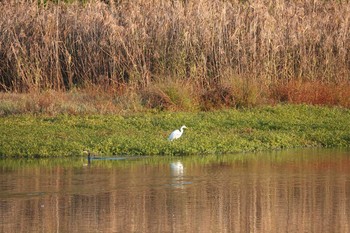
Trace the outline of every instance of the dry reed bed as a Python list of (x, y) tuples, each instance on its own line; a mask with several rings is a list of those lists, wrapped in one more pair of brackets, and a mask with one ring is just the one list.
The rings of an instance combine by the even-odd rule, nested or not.
[[(208, 109), (217, 106), (253, 105), (257, 103), (284, 100), (292, 102), (306, 102), (350, 106), (349, 92), (350, 58), (350, 3), (339, 1), (281, 1), (259, 0), (251, 2), (208, 0), (180, 1), (168, 1), (134, 0), (109, 5), (98, 1), (90, 1), (84, 5), (78, 2), (42, 5), (25, 1), (4, 1), (0, 3), (1, 16), (0, 23), (0, 89), (4, 91), (25, 92), (39, 92), (43, 90), (69, 90), (76, 87), (93, 89), (94, 86), (119, 96), (134, 92), (141, 96), (141, 103), (149, 107), (158, 106), (165, 107), (178, 105), (183, 109), (187, 99), (191, 99), (193, 105)], [(329, 89), (329, 95), (335, 97), (312, 100), (306, 95), (314, 95), (314, 87)], [(298, 85), (309, 88), (301, 98)], [(339, 95), (339, 89), (346, 94)]]

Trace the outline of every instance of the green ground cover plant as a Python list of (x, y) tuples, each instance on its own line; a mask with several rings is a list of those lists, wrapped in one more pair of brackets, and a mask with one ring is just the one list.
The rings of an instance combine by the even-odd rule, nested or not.
[[(350, 113), (349, 109), (298, 105), (279, 105), (272, 107), (260, 107), (249, 109), (212, 111), (208, 112), (174, 112), (138, 113), (123, 115), (59, 115), (55, 116), (39, 115), (18, 115), (0, 118), (0, 156), (5, 157), (70, 157), (85, 156), (83, 151), (88, 150), (102, 156), (141, 156), (164, 155), (219, 154), (304, 147), (350, 147)], [(180, 139), (170, 142), (166, 140), (170, 132), (184, 124), (189, 128)]]
[[(0, 104), (0, 157), (53, 157), (82, 156), (82, 150), (89, 150), (102, 155), (167, 155), (218, 154), (300, 147), (349, 147), (350, 67), (350, 4), (346, 1), (278, 1), (262, 0), (252, 1), (230, 0), (157, 1), (145, 0), (123, 1), (75, 0), (11, 0), (0, 2)], [(190, 128), (180, 140), (170, 143), (166, 139), (169, 133), (184, 124)], [(294, 105), (309, 104), (317, 106)]]

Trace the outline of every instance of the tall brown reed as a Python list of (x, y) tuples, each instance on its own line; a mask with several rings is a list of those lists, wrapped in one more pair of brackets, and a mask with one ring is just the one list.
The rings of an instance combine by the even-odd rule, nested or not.
[(253, 2), (234, 0), (153, 1), (149, 0), (136, 0), (132, 1), (118, 1), (111, 5), (98, 1), (63, 3), (52, 3), (40, 4), (36, 1), (4, 1), (0, 3), (0, 10), (2, 14), (0, 21), (0, 89), (19, 92), (47, 90), (48, 89), (61, 90), (98, 85), (105, 89), (120, 92), (129, 87), (136, 90), (148, 87), (153, 82), (165, 82), (171, 78), (185, 81), (207, 93), (220, 89), (227, 79), (238, 77), (248, 79), (253, 83), (268, 87), (280, 83), (286, 83), (292, 80), (318, 81), (328, 83), (348, 82), (350, 75), (350, 3), (343, 1), (310, 1), (258, 0)]

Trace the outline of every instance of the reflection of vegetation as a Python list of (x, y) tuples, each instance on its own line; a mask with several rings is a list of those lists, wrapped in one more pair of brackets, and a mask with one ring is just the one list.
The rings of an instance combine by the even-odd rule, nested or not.
[[(26, 116), (4, 117), (0, 118), (0, 155), (8, 157), (51, 157), (82, 156), (84, 148), (102, 155), (178, 155), (201, 154), (218, 154), (277, 149), (315, 146), (330, 147), (348, 147), (350, 143), (350, 117), (349, 110), (333, 108), (326, 108), (302, 106), (278, 106), (243, 110), (237, 110), (210, 112), (186, 113), (168, 113), (120, 116), (66, 116), (62, 115), (54, 117), (44, 116)], [(185, 123), (190, 128), (179, 141), (169, 143), (166, 139), (169, 132)]]
[[(116, 161), (97, 161), (89, 167), (82, 167), (82, 163), (86, 163), (86, 159), (15, 159), (0, 160), (1, 185), (0, 194), (3, 232), (18, 232), (19, 227), (27, 232), (90, 232), (96, 229), (102, 232), (134, 232), (135, 230), (145, 232), (166, 232), (170, 231), (189, 232), (220, 232), (224, 231), (235, 232), (280, 232), (282, 228), (292, 232), (328, 232), (348, 232), (347, 223), (349, 218), (348, 203), (348, 177), (350, 166), (348, 152), (343, 154), (338, 150), (299, 149), (260, 153), (175, 157), (168, 156), (162, 157), (154, 156), (143, 159)], [(176, 177), (171, 173), (169, 163), (180, 159), (185, 166), (184, 176)], [(325, 219), (321, 223), (314, 220)]]
[(9, 169), (14, 170), (20, 168), (24, 168), (29, 167), (31, 168), (36, 167), (40, 168), (41, 167), (49, 168), (58, 167), (81, 167), (81, 166), (84, 161), (85, 160), (81, 158), (71, 159), (66, 159), (58, 158), (56, 159), (4, 159), (0, 160), (0, 168), (3, 169)]
[[(115, 168), (127, 168), (145, 166), (145, 165), (150, 167), (155, 166), (162, 165), (166, 166), (175, 161), (181, 161), (186, 167), (189, 165), (193, 166), (198, 165), (209, 165), (213, 166), (220, 164), (249, 163), (272, 163), (277, 164), (301, 162), (307, 163), (311, 161), (316, 161), (319, 163), (323, 161), (332, 160), (338, 157), (341, 158), (344, 154), (348, 154), (348, 150), (332, 149), (293, 149), (291, 150), (263, 152), (249, 153), (242, 153), (219, 155), (196, 155), (183, 157), (165, 156), (135, 157), (127, 157), (123, 160), (93, 160), (90, 165), (92, 167)], [(46, 169), (51, 168), (80, 168), (83, 166), (87, 166), (87, 158), (53, 158), (44, 158), (40, 159), (4, 159), (0, 160), (0, 170), (3, 169), (15, 170), (19, 168), (40, 168), (42, 167)]]

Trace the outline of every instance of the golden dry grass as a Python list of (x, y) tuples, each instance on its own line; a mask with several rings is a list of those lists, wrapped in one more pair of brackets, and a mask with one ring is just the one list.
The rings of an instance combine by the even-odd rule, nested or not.
[[(349, 107), (350, 47), (350, 3), (343, 1), (277, 1), (259, 0), (253, 2), (233, 0), (153, 1), (149, 0), (119, 1), (109, 4), (93, 1), (54, 4), (50, 1), (39, 5), (37, 1), (4, 1), (0, 3), (1, 16), (0, 23), (0, 87), (2, 91), (21, 93), (41, 93), (50, 90), (61, 92), (77, 89), (91, 92), (88, 96), (94, 96), (94, 92), (108, 94), (110, 99), (117, 99), (124, 103), (116, 108), (137, 109), (141, 106), (169, 109), (209, 109), (218, 107), (249, 106), (279, 101), (302, 102), (321, 104), (334, 104)], [(180, 85), (185, 85), (187, 89), (181, 91)], [(41, 105), (46, 106), (45, 100)]]

